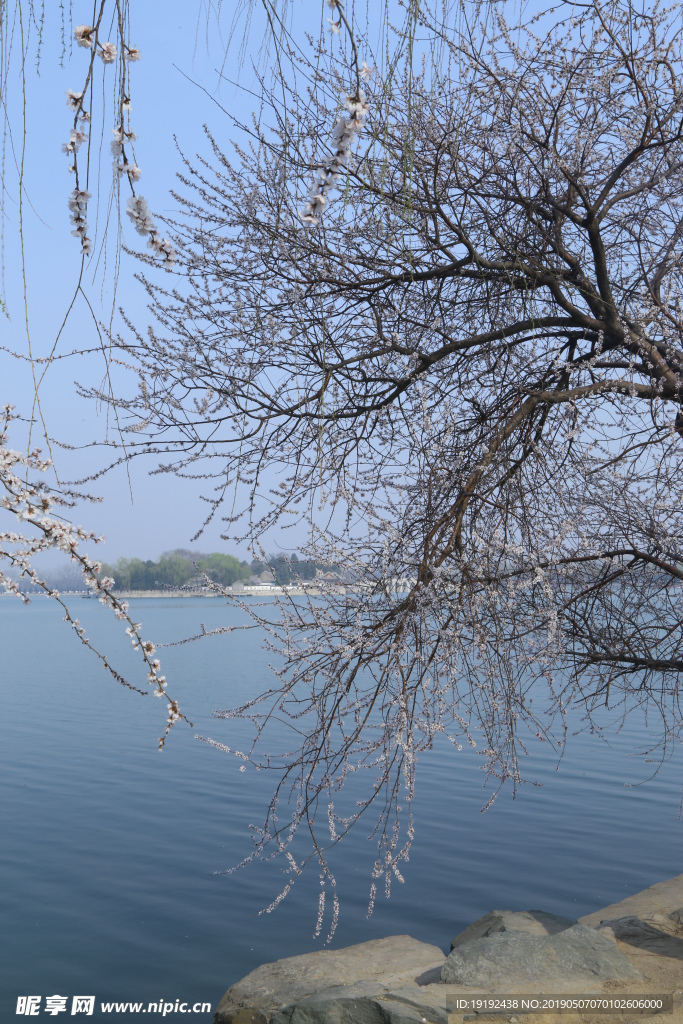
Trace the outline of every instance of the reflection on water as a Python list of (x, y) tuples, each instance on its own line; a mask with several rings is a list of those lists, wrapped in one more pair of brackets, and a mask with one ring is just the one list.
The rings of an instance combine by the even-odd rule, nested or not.
[[(279, 863), (255, 864), (233, 876), (215, 875), (249, 853), (248, 824), (259, 823), (273, 783), (264, 773), (238, 772), (239, 762), (193, 739), (191, 729), (175, 729), (163, 754), (155, 749), (164, 715), (159, 703), (120, 689), (75, 641), (48, 600), (36, 599), (27, 609), (6, 598), (0, 604), (3, 834), (0, 893), (6, 947), (1, 1019), (13, 1017), (18, 994), (96, 994), (99, 999), (217, 1001), (226, 987), (260, 963), (320, 947), (313, 937), (318, 887), (316, 874), (300, 879), (288, 899), (271, 914), (258, 914), (278, 892), (283, 878)], [(576, 917), (682, 871), (680, 757), (667, 762), (653, 781), (627, 789), (649, 775), (652, 767), (626, 755), (648, 741), (634, 720), (608, 746), (588, 734), (574, 737), (558, 771), (548, 746), (537, 746), (526, 774), (543, 786), (524, 785), (514, 802), (506, 791), (485, 815), (480, 811), (487, 798), (476, 752), (439, 748), (423, 759), (418, 772), (416, 811), (417, 834), (402, 886), (395, 884), (390, 901), (379, 897), (372, 919), (366, 919), (369, 877), (376, 851), (362, 827), (344, 843), (333, 863), (343, 902), (335, 947), (394, 933), (406, 933), (448, 949), (453, 934), (491, 908), (538, 909)], [(211, 709), (234, 705), (268, 683), (268, 662), (255, 632), (247, 631), (161, 652), (166, 675), (198, 732), (227, 742), (229, 723), (211, 719)], [(161, 642), (238, 619), (240, 613), (212, 599), (144, 600), (132, 604), (147, 636)], [(132, 680), (139, 670), (120, 626), (92, 601), (77, 610), (93, 640), (120, 652), (119, 659)]]

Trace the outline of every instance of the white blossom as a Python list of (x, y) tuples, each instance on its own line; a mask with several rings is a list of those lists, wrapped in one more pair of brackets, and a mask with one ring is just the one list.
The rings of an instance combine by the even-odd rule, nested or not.
[(70, 132), (69, 142), (62, 145), (63, 152), (70, 154), (77, 153), (83, 142), (87, 140), (87, 133), (75, 129), (71, 129)]
[(138, 136), (133, 132), (126, 132), (121, 126), (111, 130), (115, 138), (110, 143), (112, 154), (116, 157), (120, 156), (123, 150), (123, 146), (127, 143), (131, 143), (137, 140)]
[(112, 63), (116, 60), (117, 52), (116, 45), (110, 41), (100, 46), (99, 55), (103, 62), (103, 63), (108, 64)]
[(328, 202), (328, 194), (341, 177), (348, 160), (352, 145), (363, 127), (369, 110), (365, 95), (361, 92), (357, 95), (346, 97), (345, 106), (353, 116), (349, 118), (343, 116), (339, 117), (331, 133), (334, 146), (334, 152), (323, 167), (318, 172), (308, 200), (299, 216), (303, 224), (309, 227), (319, 226), (321, 219), (321, 215)]
[(74, 36), (77, 42), (78, 46), (85, 47), (92, 47), (93, 43), (92, 34), (94, 30), (92, 26), (81, 25), (74, 28)]
[(132, 181), (138, 181), (140, 178), (142, 173), (139, 167), (124, 160), (123, 163), (114, 162), (113, 166), (115, 171), (120, 175), (127, 174)]
[[(147, 246), (161, 257), (163, 265), (169, 269), (176, 263), (176, 251), (168, 240), (161, 237), (157, 230), (153, 219), (149, 211), (146, 200), (141, 196), (131, 196), (127, 201), (127, 207), (126, 211), (133, 223), (137, 232), (141, 235), (149, 235)], [(147, 425), (144, 421), (138, 429), (142, 429)]]
[(370, 79), (374, 73), (376, 69), (368, 65), (363, 59), (359, 75), (362, 80), (367, 83)]

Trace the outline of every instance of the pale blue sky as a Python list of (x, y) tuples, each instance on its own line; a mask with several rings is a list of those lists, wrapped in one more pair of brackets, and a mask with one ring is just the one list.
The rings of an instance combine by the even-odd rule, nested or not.
[[(208, 0), (131, 0), (131, 43), (138, 45), (143, 58), (133, 65), (131, 127), (139, 136), (134, 152), (143, 175), (137, 187), (155, 214), (173, 214), (175, 204), (169, 193), (181, 164), (173, 136), (190, 157), (198, 151), (211, 156), (201, 127), (206, 123), (227, 153), (237, 133), (231, 121), (214, 101), (246, 121), (257, 99), (218, 77), (221, 66), (227, 79), (238, 79), (245, 88), (256, 87), (251, 62), (259, 59), (266, 35), (261, 2), (254, 0), (252, 20), (246, 38), (244, 10), (226, 59), (226, 44), (236, 3), (223, 4), (221, 24), (206, 15)], [(25, 180), (29, 202), (24, 209), (29, 321), (34, 354), (41, 357), (50, 351), (72, 297), (80, 267), (80, 242), (71, 236), (66, 203), (74, 182), (60, 146), (68, 139), (72, 116), (66, 104), (66, 89), (81, 90), (90, 51), (74, 46), (63, 70), (59, 65), (61, 46), (58, 3), (47, 3), (45, 12), (44, 43), (40, 77), (34, 71), (35, 44), (29, 46), (26, 85), (27, 102)], [(162, 550), (188, 545), (201, 523), (207, 506), (199, 500), (200, 486), (165, 475), (147, 475), (157, 462), (137, 460), (131, 468), (132, 503), (126, 473), (119, 469), (86, 488), (104, 498), (104, 503), (75, 509), (73, 520), (108, 537), (100, 556), (109, 562), (120, 556), (156, 557)], [(39, 394), (50, 435), (82, 449), (75, 453), (54, 451), (61, 478), (80, 478), (104, 464), (106, 451), (81, 447), (106, 433), (105, 413), (77, 397), (74, 381), (100, 384), (106, 366), (100, 355), (61, 361), (52, 365)], [(20, 352), (27, 352), (17, 208), (17, 181), (12, 150), (8, 144), (5, 167), (6, 199), (4, 297), (12, 321), (1, 319), (1, 344)], [(0, 405), (9, 400), (24, 417), (30, 415), (33, 394), (30, 367), (0, 352)], [(104, 273), (97, 246), (83, 277), (96, 318), (108, 322), (112, 307), (113, 247)], [(105, 219), (111, 170), (109, 144), (115, 115), (110, 101), (102, 119), (102, 102), (93, 110), (92, 154), (102, 140), (99, 231)], [(149, 323), (144, 291), (132, 276), (140, 268), (133, 258), (122, 254), (116, 301), (138, 326)], [(59, 343), (58, 353), (97, 346), (98, 336), (84, 300), (77, 299)], [(304, 29), (316, 35), (330, 11), (321, 0), (293, 0), (288, 6), (297, 39), (305, 47)], [(9, 80), (8, 101), (15, 156), (19, 155), (22, 139), (20, 62), (14, 59)], [(296, 549), (304, 543), (306, 532), (302, 526), (269, 536), (268, 548)], [(233, 550), (244, 557), (248, 550), (222, 541), (218, 522), (195, 545), (204, 550)], [(92, 2), (73, 0), (73, 24), (89, 23)], [(367, 14), (380, 37), (385, 8), (367, 2)], [(145, 244), (124, 215), (124, 239), (133, 249)], [(17, 426), (10, 440), (19, 448), (25, 439)], [(91, 229), (95, 228), (95, 199), (88, 210)], [(365, 10), (359, 20), (367, 28)]]
[[(184, 73), (215, 96), (226, 109), (236, 108), (242, 118), (249, 113), (244, 94), (219, 79), (216, 71), (223, 63), (231, 13), (226, 4), (221, 23), (225, 36), (220, 38), (215, 20), (207, 21), (201, 1), (139, 2), (131, 2), (131, 41), (139, 46), (143, 59), (133, 65), (132, 126), (137, 133), (136, 158), (143, 172), (138, 188), (156, 214), (171, 213), (175, 207), (169, 193), (180, 165), (173, 135), (189, 154), (207, 150), (201, 126), (207, 122), (216, 136), (227, 145), (236, 134), (230, 121), (205, 92), (190, 83)], [(74, 183), (60, 145), (67, 140), (71, 119), (65, 97), (66, 88), (81, 89), (89, 52), (76, 47), (61, 70), (58, 6), (47, 4), (40, 77), (34, 71), (35, 46), (30, 46), (27, 76), (26, 188), (29, 202), (24, 209), (24, 231), (27, 272), (29, 322), (34, 354), (45, 355), (51, 348), (71, 298), (80, 268), (79, 242), (71, 236), (66, 199)], [(73, 520), (108, 536), (101, 554), (108, 562), (121, 555), (155, 557), (164, 549), (188, 545), (206, 510), (192, 486), (166, 476), (147, 476), (152, 463), (132, 468), (133, 503), (124, 472), (118, 470), (87, 488), (105, 498), (104, 503), (77, 509)], [(104, 434), (104, 414), (76, 396), (74, 381), (100, 382), (104, 368), (102, 356), (66, 360), (51, 366), (40, 393), (50, 435), (77, 446)], [(1, 344), (26, 353), (17, 200), (17, 180), (9, 145), (6, 161), (5, 283), (2, 292), (12, 321), (2, 320)], [(22, 416), (30, 413), (33, 393), (29, 366), (0, 352), (0, 403), (11, 402)], [(98, 344), (92, 318), (83, 300), (77, 300), (59, 344), (59, 353)], [(123, 254), (116, 299), (139, 324), (148, 322), (142, 289), (134, 280), (135, 261)], [(224, 70), (227, 76), (253, 86), (250, 64), (264, 38), (257, 6), (244, 65), (238, 67), (238, 50), (244, 33), (239, 27)], [(102, 292), (101, 277), (92, 285), (92, 269), (86, 269), (87, 292), (98, 318), (107, 319), (112, 306), (113, 267), (109, 263)], [(14, 61), (7, 95), (16, 156), (21, 145), (21, 85), (19, 61)], [(55, 453), (58, 467), (64, 477), (80, 475), (102, 462), (105, 452)], [(104, 118), (100, 213), (101, 230), (111, 173), (109, 147), (113, 115), (111, 102)], [(195, 546), (205, 550), (227, 549), (214, 526)], [(92, 4), (73, 2), (74, 25), (87, 21)], [(144, 245), (124, 216), (124, 240), (134, 248)], [(101, 102), (92, 122), (93, 144), (99, 144), (102, 124)], [(292, 546), (303, 541), (303, 530), (297, 537), (275, 535), (272, 542)], [(18, 424), (11, 439), (20, 448), (23, 439)], [(95, 223), (94, 200), (88, 217), (92, 228)], [(309, 5), (319, 19), (320, 8), (316, 1)]]

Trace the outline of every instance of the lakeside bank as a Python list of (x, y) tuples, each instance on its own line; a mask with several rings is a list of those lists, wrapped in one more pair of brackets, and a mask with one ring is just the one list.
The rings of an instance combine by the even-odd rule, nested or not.
[(492, 910), (453, 937), (449, 952), (406, 935), (395, 935), (335, 950), (321, 950), (262, 965), (227, 989), (214, 1014), (214, 1024), (453, 1024), (490, 1019), (517, 1024), (518, 1016), (527, 1022), (580, 1021), (585, 1024), (611, 1019), (647, 1021), (665, 1020), (678, 1024), (683, 1020), (683, 873), (576, 920), (543, 911)]
[[(324, 591), (318, 587), (295, 588), (265, 587), (246, 587), (238, 592), (227, 586), (226, 593), (218, 593), (209, 589), (186, 591), (178, 589), (158, 590), (148, 590), (112, 591), (118, 599), (123, 600), (158, 598), (164, 599), (171, 598), (226, 598), (232, 596), (238, 597), (299, 596), (320, 596), (324, 593), (346, 594), (356, 592), (354, 588), (340, 586), (332, 588), (326, 587)], [(91, 590), (81, 590), (75, 591), (59, 590), (59, 596), (67, 598), (97, 599), (97, 595)], [(50, 597), (41, 591), (36, 592), (27, 592), (28, 597)], [(15, 597), (13, 594), (5, 593), (0, 596)]]

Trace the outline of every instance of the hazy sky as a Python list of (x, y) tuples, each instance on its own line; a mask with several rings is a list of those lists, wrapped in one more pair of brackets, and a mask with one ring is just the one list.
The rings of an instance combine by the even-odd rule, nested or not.
[[(142, 59), (133, 65), (132, 126), (137, 133), (136, 158), (143, 172), (138, 188), (156, 214), (172, 213), (175, 205), (169, 193), (181, 164), (174, 140), (191, 155), (208, 150), (201, 128), (205, 122), (226, 146), (236, 133), (228, 117), (186, 75), (216, 97), (225, 109), (237, 109), (241, 118), (249, 115), (245, 94), (218, 79), (226, 48), (214, 21), (207, 25), (200, 0), (166, 0), (162, 2), (133, 2), (131, 6), (131, 41), (141, 49)], [(74, 183), (60, 145), (68, 139), (72, 118), (65, 99), (66, 88), (81, 90), (89, 53), (75, 46), (63, 69), (59, 66), (61, 46), (57, 4), (47, 4), (40, 76), (34, 72), (35, 39), (29, 46), (26, 85), (26, 123), (24, 236), (27, 267), (29, 327), (34, 355), (50, 352), (71, 300), (80, 268), (79, 241), (71, 235), (66, 201)], [(121, 555), (155, 557), (163, 550), (189, 544), (207, 508), (197, 499), (198, 489), (168, 476), (147, 476), (155, 464), (138, 462), (131, 470), (132, 502), (125, 471), (118, 470), (86, 488), (104, 497), (104, 503), (76, 509), (73, 520), (108, 537), (100, 556), (109, 562)], [(50, 368), (39, 392), (49, 434), (78, 448), (105, 434), (105, 413), (77, 396), (75, 382), (100, 383), (105, 363), (100, 355), (59, 361)], [(2, 346), (26, 353), (16, 168), (21, 158), (22, 130), (20, 62), (14, 60), (7, 92), (12, 138), (5, 157), (7, 179), (3, 295), (11, 321), (2, 319)], [(0, 403), (11, 402), (21, 415), (30, 415), (33, 392), (30, 366), (0, 352)], [(111, 245), (107, 267), (97, 257), (97, 247), (87, 266), (84, 283), (96, 317), (108, 322), (112, 307), (114, 270)], [(101, 101), (92, 122), (93, 154), (101, 144), (101, 186), (98, 240), (104, 225), (111, 171), (109, 144), (114, 115), (109, 96), (103, 124)], [(123, 253), (115, 300), (140, 324), (149, 322), (142, 289), (133, 276), (139, 265)], [(93, 319), (82, 297), (75, 304), (58, 345), (58, 353), (98, 345)], [(239, 69), (238, 54), (243, 32), (238, 26), (224, 75), (253, 86), (250, 63), (264, 37), (257, 19), (251, 27), (245, 64)], [(107, 452), (80, 450), (73, 454), (54, 450), (57, 467), (63, 477), (78, 477), (102, 464)], [(213, 527), (195, 546), (205, 550), (235, 548), (219, 540), (220, 527)], [(73, 5), (73, 25), (88, 21), (93, 5), (76, 1)], [(124, 216), (124, 239), (133, 249), (145, 245)], [(303, 540), (303, 530), (298, 536), (276, 535), (272, 542), (294, 547)], [(21, 448), (24, 438), (17, 424), (9, 443)], [(221, 29), (229, 33), (231, 12), (227, 9)], [(88, 214), (92, 229), (95, 225), (95, 200)]]

